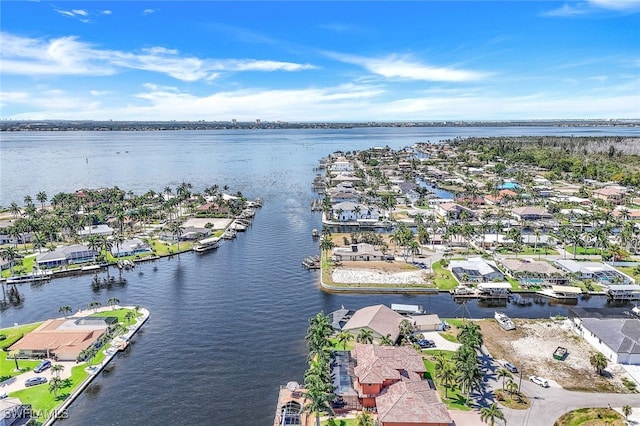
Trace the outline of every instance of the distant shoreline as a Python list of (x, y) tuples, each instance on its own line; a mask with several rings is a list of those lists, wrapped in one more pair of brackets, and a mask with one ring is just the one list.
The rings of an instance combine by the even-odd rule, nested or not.
[(640, 119), (584, 120), (576, 119), (574, 120), (521, 120), (499, 121), (467, 121), (463, 120), (453, 121), (400, 121), (386, 122), (382, 121), (360, 122), (289, 122), (279, 121), (273, 122), (256, 120), (252, 122), (216, 121), (107, 121), (75, 120), (10, 120), (0, 121), (0, 132), (25, 131), (148, 131), (207, 130), (264, 130), (287, 129), (332, 129), (417, 127), (415, 128), (435, 127), (439, 128), (446, 127), (640, 127)]

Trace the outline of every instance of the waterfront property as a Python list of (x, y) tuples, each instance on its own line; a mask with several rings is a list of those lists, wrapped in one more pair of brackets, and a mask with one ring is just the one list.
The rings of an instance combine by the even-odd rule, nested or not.
[(79, 318), (65, 318), (48, 320), (14, 344), (8, 350), (18, 350), (21, 357), (40, 358), (54, 358), (60, 361), (70, 361), (77, 360), (81, 352), (95, 344), (118, 323), (117, 318), (113, 317), (81, 317)]
[(501, 281), (505, 280), (504, 276), (493, 262), (484, 260), (480, 257), (475, 257), (464, 260), (451, 260), (449, 267), (458, 282), (463, 283), (471, 282), (478, 283)]
[(509, 258), (505, 259), (497, 260), (497, 263), (502, 266), (506, 273), (519, 281), (523, 287), (535, 285), (543, 286), (544, 285), (565, 285), (569, 283), (569, 279), (565, 277), (563, 272), (546, 261), (540, 261), (525, 259), (515, 259)]
[(94, 260), (98, 253), (94, 250), (82, 244), (73, 244), (68, 246), (58, 247), (53, 251), (43, 253), (36, 255), (36, 262), (39, 268), (43, 269), (48, 268), (52, 268), (69, 265), (88, 262)]
[(332, 261), (381, 261), (385, 259), (385, 254), (381, 251), (375, 248), (372, 244), (364, 243), (357, 244), (353, 244), (348, 247), (337, 247), (333, 249)]
[(137, 238), (133, 238), (131, 239), (127, 239), (119, 244), (114, 244), (111, 249), (111, 253), (114, 258), (130, 256), (133, 256), (141, 254), (151, 253), (152, 251), (148, 244), (144, 243), (141, 239)]
[(564, 270), (583, 280), (591, 279), (602, 285), (621, 284), (633, 284), (635, 280), (622, 272), (605, 263), (599, 262), (579, 262), (569, 259), (558, 259), (554, 263)]
[(399, 327), (401, 321), (405, 318), (400, 314), (396, 312), (384, 305), (376, 305), (363, 308), (356, 311), (343, 327), (342, 330), (348, 331), (356, 337), (357, 337), (361, 329), (367, 329), (372, 332), (374, 340), (378, 341), (383, 337), (388, 336), (391, 341), (395, 342), (398, 338), (400, 334)]
[(592, 318), (584, 316), (574, 316), (571, 318), (574, 330), (588, 342), (597, 350), (605, 355), (610, 362), (621, 364), (640, 365), (640, 318)]

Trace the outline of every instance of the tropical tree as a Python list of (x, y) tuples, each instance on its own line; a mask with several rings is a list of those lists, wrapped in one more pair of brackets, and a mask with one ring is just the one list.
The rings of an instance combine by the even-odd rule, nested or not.
[(55, 374), (59, 379), (60, 375), (60, 372), (64, 370), (64, 365), (60, 364), (54, 364), (51, 366), (51, 370), (52, 374)]
[(92, 309), (97, 310), (102, 304), (101, 302), (97, 301), (93, 301), (88, 304), (88, 309)]
[(305, 403), (303, 408), (303, 412), (315, 414), (316, 426), (320, 426), (320, 413), (324, 412), (333, 415), (334, 413), (332, 407), (333, 394), (327, 393), (325, 387), (308, 387), (302, 394), (305, 399)]
[(592, 353), (589, 359), (591, 366), (595, 368), (598, 374), (602, 374), (602, 370), (604, 370), (607, 366), (608, 365), (608, 361), (605, 355), (600, 352), (592, 352)]
[(14, 268), (15, 262), (20, 256), (17, 249), (14, 247), (4, 247), (0, 252), (0, 258), (9, 261), (10, 272), (12, 276), (14, 273)]
[(49, 383), (49, 392), (53, 392), (55, 400), (56, 398), (57, 400), (57, 392), (61, 387), (62, 389), (62, 381), (59, 377), (55, 376), (53, 377), (52, 377)]
[(128, 322), (126, 323), (130, 324), (132, 319), (135, 319), (136, 316), (133, 311), (129, 311), (125, 314), (124, 319)]
[(410, 342), (410, 337), (414, 331), (415, 329), (414, 325), (408, 320), (407, 319), (403, 319), (399, 324), (398, 329), (399, 327), (399, 332), (403, 342)]
[(448, 398), (448, 389), (455, 383), (456, 379), (456, 372), (453, 367), (453, 365), (449, 363), (445, 363), (442, 367), (438, 368), (436, 364), (435, 375), (436, 379), (440, 381), (445, 388), (445, 398)]
[(361, 328), (356, 338), (357, 343), (369, 344), (373, 343), (373, 332), (371, 329), (365, 328)]
[(505, 420), (504, 414), (495, 402), (489, 406), (484, 407), (480, 409), (480, 417), (482, 421), (492, 426), (494, 426), (496, 419)]
[(178, 256), (179, 258), (180, 248), (180, 238), (183, 233), (183, 230), (178, 222), (172, 222), (169, 226), (169, 232), (173, 235), (177, 242), (177, 250)]
[(518, 383), (517, 383), (511, 379), (509, 379), (506, 386), (507, 391), (512, 394), (517, 393), (519, 388)]
[(346, 347), (349, 341), (353, 340), (354, 336), (349, 332), (345, 330), (341, 330), (337, 335), (337, 341), (339, 345), (342, 345), (344, 351), (345, 349), (346, 351)]
[(42, 191), (41, 191), (36, 195), (36, 199), (41, 203), (41, 209), (44, 209), (44, 204), (47, 200), (48, 198), (46, 192)]
[(380, 345), (385, 346), (393, 346), (394, 343), (391, 338), (391, 334), (387, 334), (386, 336), (382, 336), (380, 340)]
[(110, 306), (115, 310), (115, 305), (116, 305), (121, 302), (120, 301), (117, 297), (112, 297), (107, 300), (107, 304)]
[(511, 379), (512, 375), (508, 370), (504, 368), (499, 368), (496, 373), (498, 378), (502, 378), (502, 388), (504, 391), (505, 387), (505, 382), (507, 378)]
[(624, 405), (622, 408), (622, 412), (625, 417), (628, 421), (628, 417), (632, 414), (633, 410), (631, 406), (629, 405)]
[(325, 254), (336, 246), (329, 234), (324, 234), (322, 239), (320, 243), (320, 247), (323, 252)]
[(371, 415), (365, 411), (360, 412), (356, 417), (356, 426), (374, 426), (374, 421)]
[(58, 312), (64, 314), (62, 315), (66, 316), (72, 312), (72, 308), (70, 306), (66, 305), (65, 306), (61, 306), (58, 311)]
[(18, 358), (20, 354), (20, 351), (18, 350), (13, 350), (8, 353), (8, 358), (13, 358), (16, 367), (15, 370), (17, 371), (21, 370), (20, 369), (18, 362)]

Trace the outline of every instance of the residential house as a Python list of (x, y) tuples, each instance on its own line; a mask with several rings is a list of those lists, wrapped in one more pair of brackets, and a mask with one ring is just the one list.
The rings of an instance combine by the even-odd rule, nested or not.
[(533, 285), (569, 285), (569, 280), (562, 271), (546, 261), (540, 261), (520, 259), (514, 259), (510, 258), (498, 260), (498, 264), (502, 266), (506, 273), (512, 277), (519, 280), (524, 286)]
[(593, 198), (603, 200), (610, 203), (618, 205), (623, 203), (625, 192), (619, 188), (609, 187), (604, 187), (593, 191)]
[(329, 166), (329, 170), (332, 172), (338, 173), (343, 172), (351, 172), (355, 169), (354, 168), (353, 164), (345, 158), (341, 157), (337, 159)]
[(453, 423), (451, 417), (445, 406), (440, 400), (435, 390), (431, 389), (427, 381), (399, 381), (389, 386), (385, 392), (375, 398), (376, 404), (377, 416), (380, 426), (405, 426), (409, 425), (432, 426), (449, 426)]
[(377, 249), (372, 245), (367, 243), (361, 243), (357, 244), (353, 244), (348, 247), (337, 247), (333, 249), (332, 260), (337, 261), (378, 261), (385, 260), (385, 254), (381, 251)]
[(421, 315), (412, 315), (408, 317), (408, 318), (414, 326), (414, 330), (417, 332), (434, 331), (442, 331), (444, 326), (442, 321), (437, 314), (425, 314)]
[(526, 206), (513, 209), (511, 214), (519, 221), (532, 221), (552, 219), (553, 215), (540, 208), (532, 206)]
[(455, 220), (459, 219), (464, 211), (470, 218), (474, 216), (474, 212), (470, 209), (455, 203), (444, 203), (436, 205), (434, 208), (437, 215), (448, 220)]
[(78, 235), (82, 238), (90, 237), (94, 235), (103, 236), (111, 236), (115, 230), (106, 224), (99, 224), (95, 225), (85, 226), (82, 230), (78, 231)]
[(79, 318), (71, 318), (51, 319), (46, 321), (34, 330), (12, 345), (9, 350), (18, 350), (23, 357), (40, 357), (55, 358), (60, 361), (75, 361), (82, 351), (95, 344), (118, 323), (116, 317), (81, 317)]
[(499, 191), (496, 195), (489, 194), (484, 196), (484, 200), (486, 204), (493, 205), (497, 205), (502, 204), (509, 201), (515, 200), (517, 196), (516, 192), (509, 189), (504, 189)]
[(367, 329), (371, 331), (373, 335), (374, 341), (378, 341), (383, 337), (388, 336), (391, 341), (395, 342), (398, 338), (400, 334), (399, 326), (404, 317), (383, 304), (363, 308), (356, 311), (342, 328), (342, 330), (348, 331), (356, 337), (357, 337), (361, 329)]
[(99, 253), (82, 244), (74, 244), (68, 246), (58, 247), (53, 251), (38, 254), (36, 257), (36, 263), (40, 269), (50, 268), (92, 261)]
[(482, 283), (500, 281), (504, 281), (504, 276), (493, 262), (485, 260), (480, 257), (474, 257), (463, 260), (454, 260), (450, 261), (449, 268), (459, 282), (469, 282)]
[(640, 365), (640, 319), (636, 318), (604, 318), (572, 317), (571, 320), (575, 331), (580, 335), (597, 350), (606, 356), (610, 362), (619, 364)]
[(602, 285), (607, 285), (612, 284), (616, 285), (625, 284), (631, 284), (636, 283), (634, 279), (620, 271), (605, 263), (599, 262), (580, 262), (570, 259), (557, 259), (554, 263), (556, 266), (582, 280), (593, 280)]
[(364, 204), (349, 202), (341, 202), (332, 206), (331, 219), (340, 222), (366, 221), (378, 221), (380, 218), (380, 214), (376, 206), (368, 206)]
[(119, 244), (114, 242), (111, 249), (111, 253), (114, 257), (119, 258), (117, 257), (133, 256), (139, 254), (152, 252), (152, 250), (148, 244), (137, 238), (125, 240)]

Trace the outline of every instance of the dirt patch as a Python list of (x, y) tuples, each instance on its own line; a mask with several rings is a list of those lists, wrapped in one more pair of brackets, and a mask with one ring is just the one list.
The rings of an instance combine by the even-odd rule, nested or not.
[(424, 285), (428, 284), (429, 275), (425, 271), (408, 264), (397, 262), (371, 261), (366, 262), (349, 261), (341, 263), (339, 266), (334, 267), (332, 274), (332, 280), (336, 283), (367, 284), (415, 284)]
[[(598, 375), (588, 359), (594, 350), (590, 344), (571, 330), (569, 321), (515, 319), (516, 330), (505, 331), (493, 320), (479, 321), (486, 346), (494, 359), (510, 362), (524, 371), (523, 376), (536, 375), (555, 381), (565, 389), (572, 390), (603, 392), (628, 392), (620, 380), (627, 375), (619, 365), (611, 365), (605, 370), (612, 376), (608, 378)], [(568, 355), (564, 361), (553, 359), (553, 353), (559, 345), (568, 349)]]

